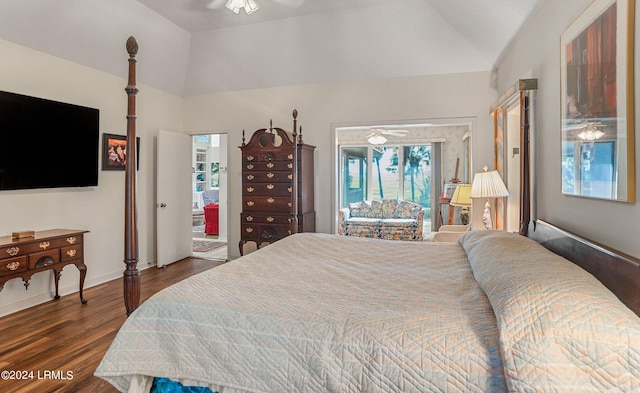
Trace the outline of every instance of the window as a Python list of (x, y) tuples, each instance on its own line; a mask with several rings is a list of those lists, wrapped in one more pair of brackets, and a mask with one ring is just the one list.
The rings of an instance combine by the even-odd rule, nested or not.
[(367, 200), (401, 199), (421, 204), (427, 213), (431, 209), (431, 144), (407, 146), (375, 146), (341, 147), (342, 172), (340, 188), (341, 192), (340, 205), (342, 209), (352, 203)]

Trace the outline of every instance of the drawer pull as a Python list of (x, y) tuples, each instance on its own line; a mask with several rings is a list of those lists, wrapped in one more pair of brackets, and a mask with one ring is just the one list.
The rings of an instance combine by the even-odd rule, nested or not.
[(254, 165), (252, 164), (248, 164), (246, 165), (247, 169), (248, 169), (250, 170), (254, 168)]
[(253, 232), (253, 228), (246, 228), (246, 232), (249, 233)]
[(287, 166), (287, 168), (292, 169), (293, 168), (293, 164), (292, 163), (288, 163)]
[(292, 187), (288, 187), (288, 192), (291, 193), (292, 191)]
[(288, 230), (288, 234), (291, 235), (292, 234), (291, 230)]
[(246, 221), (250, 222), (253, 221), (254, 217), (253, 219), (253, 216), (247, 216), (246, 219)]
[(247, 180), (252, 180), (256, 177), (253, 175), (248, 175), (247, 178)]
[(44, 250), (48, 248), (50, 246), (50, 242), (46, 241), (39, 243), (39, 247)]
[(17, 270), (20, 266), (20, 262), (16, 261), (15, 261), (8, 263), (6, 266), (7, 269), (13, 271)]
[(76, 237), (68, 237), (66, 240), (68, 244), (75, 244), (76, 242)]
[(245, 190), (248, 190), (246, 191), (250, 193), (253, 192), (255, 189), (253, 187), (249, 187)]
[(293, 154), (288, 154), (287, 158), (288, 156), (288, 159), (293, 159)]
[(271, 179), (272, 178), (276, 175), (273, 173), (267, 173), (266, 176)]
[(38, 268), (49, 266), (54, 264), (57, 262), (50, 256), (44, 256), (40, 258), (39, 258), (33, 267)]
[(8, 255), (13, 256), (17, 255), (19, 252), (19, 247), (12, 247), (6, 250), (6, 251)]
[(292, 222), (291, 218), (288, 218), (288, 222), (291, 223)]
[(248, 161), (252, 161), (256, 158), (254, 156), (250, 155), (251, 156), (247, 156), (246, 158)]
[(270, 216), (266, 218), (267, 221), (271, 223), (272, 222), (275, 220), (273, 217)]
[(288, 176), (287, 176), (289, 180), (292, 180), (293, 178), (293, 174), (288, 174)]
[(251, 201), (247, 201), (247, 206), (254, 206), (255, 202), (250, 200)]
[(288, 202), (288, 207), (292, 207), (292, 203), (290, 202)]
[(77, 252), (75, 249), (70, 249), (72, 250), (69, 250), (65, 253), (70, 257), (75, 257)]
[(274, 167), (276, 165), (273, 163), (269, 162), (266, 166), (270, 169)]
[(273, 198), (267, 198), (267, 202), (270, 203), (270, 204), (275, 202), (275, 199)]
[(266, 186), (269, 190), (272, 190), (276, 187), (272, 184), (269, 184)]

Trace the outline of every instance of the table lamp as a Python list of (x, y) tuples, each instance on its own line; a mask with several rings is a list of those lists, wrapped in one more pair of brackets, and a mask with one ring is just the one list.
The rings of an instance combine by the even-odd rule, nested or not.
[(491, 211), (489, 199), (494, 198), (509, 197), (509, 193), (497, 170), (488, 171), (486, 164), (483, 168), (485, 172), (476, 173), (472, 183), (470, 197), (471, 199), (482, 198), (486, 198), (487, 200), (484, 209), (482, 220), (486, 229), (493, 229), (493, 221), (491, 215)]
[(471, 184), (458, 184), (451, 199), (450, 204), (452, 206), (458, 206), (462, 208), (460, 212), (460, 217), (462, 225), (468, 225), (469, 221), (469, 208), (471, 205), (471, 201), (470, 197), (471, 191)]

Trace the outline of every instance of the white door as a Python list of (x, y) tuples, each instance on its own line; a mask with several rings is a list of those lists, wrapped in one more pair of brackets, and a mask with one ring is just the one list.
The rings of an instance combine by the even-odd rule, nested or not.
[(156, 222), (157, 266), (162, 267), (191, 255), (192, 251), (192, 169), (191, 165), (192, 159), (192, 136), (184, 134), (160, 130), (157, 138), (156, 211)]

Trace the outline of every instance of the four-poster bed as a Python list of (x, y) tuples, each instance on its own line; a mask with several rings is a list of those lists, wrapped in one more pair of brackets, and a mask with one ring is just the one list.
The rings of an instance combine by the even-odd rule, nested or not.
[(306, 233), (294, 234), (231, 262), (192, 277), (154, 295), (128, 317), (95, 373), (123, 392), (149, 392), (156, 378), (165, 378), (190, 386), (204, 386), (219, 392), (299, 392), (552, 391), (638, 391), (640, 387), (640, 261), (579, 238), (542, 221), (528, 224), (527, 236), (502, 231), (480, 230), (465, 232), (456, 243), (406, 242)]

